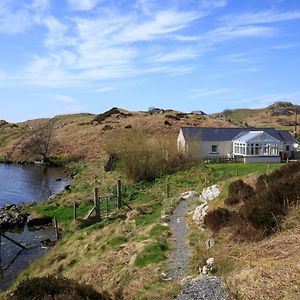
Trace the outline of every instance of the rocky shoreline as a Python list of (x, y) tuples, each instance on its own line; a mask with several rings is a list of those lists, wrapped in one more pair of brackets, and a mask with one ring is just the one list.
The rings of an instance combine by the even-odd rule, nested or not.
[(25, 224), (27, 219), (26, 215), (22, 214), (21, 211), (22, 204), (20, 205), (12, 204), (8, 204), (1, 208), (0, 209), (0, 230), (13, 228), (18, 227), (23, 227)]
[(18, 204), (20, 205), (12, 204), (8, 204), (1, 208), (0, 209), (0, 230), (2, 231), (17, 228), (23, 228), (26, 223), (28, 227), (44, 225), (48, 225), (52, 222), (52, 218), (51, 217), (36, 215), (38, 214), (24, 214), (21, 212), (23, 207), (27, 204)]

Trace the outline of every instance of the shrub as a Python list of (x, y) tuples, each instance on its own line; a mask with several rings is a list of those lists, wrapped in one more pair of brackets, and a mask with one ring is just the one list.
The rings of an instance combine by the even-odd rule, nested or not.
[(244, 203), (250, 200), (254, 195), (254, 189), (249, 185), (245, 183), (241, 180), (238, 180), (233, 182), (229, 185), (228, 197), (225, 201), (226, 206), (227, 205), (234, 205), (242, 202)]
[(268, 175), (262, 175), (257, 179), (255, 191), (251, 199), (243, 204), (239, 210), (240, 217), (246, 222), (249, 222), (253, 227), (262, 231), (266, 234), (270, 234), (280, 227), (280, 223), (281, 221), (287, 213), (290, 206), (300, 201), (300, 162), (296, 163), (290, 163), (275, 171)]
[(63, 277), (59, 277), (52, 275), (44, 277), (40, 277), (29, 279), (23, 281), (19, 284), (14, 292), (8, 299), (11, 300), (65, 300), (107, 300), (111, 299), (107, 293), (103, 293), (101, 294), (97, 292), (91, 287), (87, 285), (77, 283), (76, 281), (72, 280)]
[(216, 232), (220, 230), (223, 227), (229, 224), (229, 223), (232, 218), (232, 213), (228, 210), (226, 208), (222, 208), (220, 207), (218, 208), (208, 212), (204, 219), (204, 223), (205, 227), (206, 227), (212, 231)]
[(233, 182), (229, 187), (229, 193), (225, 203), (229, 205), (242, 203), (234, 217), (230, 217), (230, 213), (225, 209), (219, 208), (208, 213), (204, 221), (206, 226), (213, 231), (217, 231), (228, 224), (229, 220), (232, 227), (233, 233), (248, 240), (254, 240), (259, 239), (263, 236), (275, 232), (280, 226), (281, 221), (287, 213), (291, 205), (297, 204), (300, 199), (300, 162), (290, 163), (275, 171), (268, 175), (263, 175), (258, 178), (254, 189), (240, 180)]
[(233, 227), (232, 228), (232, 236), (233, 240), (240, 242), (247, 241), (258, 241), (262, 239), (263, 237), (263, 231), (254, 227), (251, 223), (243, 220), (237, 216), (237, 217), (234, 223), (232, 223)]
[(143, 130), (133, 130), (129, 132), (125, 131), (119, 135), (117, 139), (111, 140), (105, 147), (109, 155), (119, 157), (120, 165), (126, 176), (134, 182), (147, 181), (153, 181), (163, 175), (172, 173), (173, 172), (185, 168), (188, 164), (188, 160), (178, 154), (175, 144), (165, 139), (157, 139), (149, 138)]

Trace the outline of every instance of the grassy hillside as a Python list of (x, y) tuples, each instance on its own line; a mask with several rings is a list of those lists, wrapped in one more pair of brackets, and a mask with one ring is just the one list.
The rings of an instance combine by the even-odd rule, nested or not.
[[(258, 127), (273, 127), (275, 128), (289, 130), (293, 132), (295, 123), (295, 110), (297, 110), (299, 115), (300, 110), (299, 106), (286, 102), (277, 102), (265, 108), (257, 109), (230, 109), (226, 110), (221, 113), (217, 113), (212, 115), (214, 117), (221, 120), (230, 122), (233, 125), (241, 126)], [(297, 122), (300, 124), (300, 117)]]
[[(291, 197), (285, 199), (283, 215), (273, 215), (267, 218), (275, 218), (276, 224), (272, 231), (268, 233), (252, 226), (243, 219), (237, 219), (238, 210), (241, 204), (230, 205), (225, 201), (228, 197), (228, 186), (236, 179), (230, 178), (219, 183), (223, 186), (223, 191), (219, 197), (210, 204), (210, 213), (220, 207), (228, 209), (232, 212), (234, 217), (230, 223), (220, 230), (212, 231), (208, 229), (204, 232), (199, 229), (192, 220), (188, 218), (189, 226), (191, 230), (190, 241), (192, 252), (191, 274), (197, 274), (199, 265), (203, 264), (207, 257), (214, 257), (216, 262), (217, 274), (222, 276), (224, 282), (231, 295), (236, 299), (298, 299), (300, 294), (299, 260), (300, 214), (299, 199), (296, 193)], [(262, 215), (267, 199), (260, 191), (257, 198), (259, 204), (255, 208), (255, 216), (263, 219), (268, 215), (269, 211)], [(258, 173), (244, 173), (241, 178), (252, 187), (260, 188), (256, 185)], [(267, 200), (271, 202), (278, 208), (279, 201), (275, 198), (280, 196), (280, 192), (266, 189), (265, 195), (275, 194)], [(205, 241), (209, 238), (215, 239), (215, 245), (208, 250), (205, 246)], [(263, 177), (267, 183), (270, 177), (270, 185), (279, 185), (273, 181), (275, 176), (271, 175)], [(293, 176), (300, 176), (297, 170), (288, 183), (297, 187), (297, 181), (293, 181)], [(254, 201), (251, 198), (245, 201)], [(223, 169), (222, 165), (217, 167)], [(283, 179), (281, 175), (279, 181)], [(191, 211), (195, 208), (195, 204)]]
[[(50, 153), (57, 154), (64, 158), (69, 158), (75, 160), (89, 159), (102, 157), (105, 153), (103, 146), (113, 137), (115, 138), (122, 131), (129, 131), (139, 128), (144, 130), (147, 135), (158, 137), (164, 136), (176, 140), (180, 127), (185, 126), (214, 126), (229, 127), (230, 123), (226, 121), (218, 120), (204, 116), (192, 114), (184, 114), (172, 111), (168, 111), (161, 113), (152, 114), (147, 112), (128, 112), (121, 109), (113, 109), (105, 113), (98, 115), (86, 114), (64, 115), (58, 116), (51, 120), (51, 124), (53, 124), (55, 140), (54, 146)], [(23, 146), (38, 129), (50, 122), (50, 119), (38, 119), (16, 124), (0, 124), (0, 158), (6, 158), (16, 160), (27, 159), (22, 152)]]
[[(179, 281), (164, 281), (161, 273), (166, 272), (168, 267), (166, 258), (169, 247), (170, 232), (166, 223), (172, 209), (176, 204), (180, 193), (190, 189), (201, 192), (206, 180), (211, 184), (220, 180), (226, 182), (234, 179), (237, 173), (243, 176), (263, 174), (267, 171), (267, 165), (255, 165), (234, 164), (205, 166), (197, 164), (190, 168), (159, 179), (151, 183), (132, 184), (123, 177), (124, 190), (128, 191), (125, 200), (134, 209), (130, 211), (125, 208), (119, 212), (117, 218), (90, 225), (80, 221), (72, 222), (72, 203), (77, 202), (82, 208), (78, 215), (83, 216), (88, 211), (83, 208), (90, 205), (88, 200), (93, 198), (93, 187), (99, 186), (101, 195), (111, 189), (122, 174), (118, 170), (107, 173), (103, 171), (104, 162), (100, 160), (94, 160), (89, 162), (74, 164), (70, 166), (78, 170), (78, 178), (73, 184), (71, 193), (65, 192), (51, 202), (31, 209), (44, 214), (57, 217), (60, 225), (64, 228), (64, 234), (62, 240), (44, 257), (36, 262), (20, 276), (19, 280), (24, 278), (52, 274), (59, 274), (78, 281), (92, 285), (98, 291), (106, 290), (115, 295), (116, 299), (121, 296), (125, 299), (171, 299), (180, 289)], [(170, 185), (170, 198), (165, 197), (166, 179)], [(198, 264), (202, 257), (197, 253), (195, 258)], [(270, 171), (280, 166), (272, 165)], [(191, 264), (191, 271), (195, 266)], [(204, 234), (198, 230), (199, 235)]]

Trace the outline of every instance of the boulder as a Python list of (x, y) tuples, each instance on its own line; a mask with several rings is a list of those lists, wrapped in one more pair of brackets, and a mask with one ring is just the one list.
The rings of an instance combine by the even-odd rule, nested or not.
[(203, 266), (201, 270), (201, 272), (203, 275), (207, 275), (208, 274), (208, 270), (207, 266)]
[(193, 191), (188, 191), (181, 194), (181, 199), (186, 200), (195, 199), (199, 198), (199, 194), (197, 192)]
[(205, 201), (210, 201), (216, 198), (220, 195), (220, 190), (218, 186), (218, 185), (214, 184), (216, 185), (209, 186), (211, 187), (204, 188), (200, 197), (200, 200)]
[(199, 273), (205, 275), (211, 274), (215, 274), (217, 271), (217, 267), (215, 265), (215, 259), (212, 257), (211, 257), (207, 259), (205, 265), (201, 267), (199, 267)]
[(195, 222), (199, 225), (202, 225), (204, 220), (205, 215), (206, 215), (208, 210), (208, 206), (207, 203), (203, 203), (195, 209), (194, 213), (192, 218), (194, 222)]
[(44, 216), (33, 213), (32, 214), (31, 213), (27, 219), (27, 222), (28, 226), (33, 226), (46, 225), (51, 223), (52, 222), (52, 218), (48, 216)]
[(207, 258), (206, 264), (208, 268), (211, 268), (213, 266), (214, 262), (215, 261), (213, 257), (212, 257), (208, 259)]

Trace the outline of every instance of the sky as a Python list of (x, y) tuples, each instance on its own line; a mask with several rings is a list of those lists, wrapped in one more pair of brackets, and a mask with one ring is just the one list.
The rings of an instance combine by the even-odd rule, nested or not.
[(210, 113), (236, 108), (254, 108), (266, 106), (276, 101), (290, 101), (300, 105), (300, 0), (0, 0), (0, 118), (13, 122), (42, 117), (50, 117), (60, 114), (85, 112), (100, 113), (114, 106), (134, 111), (146, 110), (150, 107), (170, 108), (185, 112), (200, 110)]

